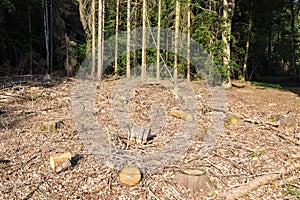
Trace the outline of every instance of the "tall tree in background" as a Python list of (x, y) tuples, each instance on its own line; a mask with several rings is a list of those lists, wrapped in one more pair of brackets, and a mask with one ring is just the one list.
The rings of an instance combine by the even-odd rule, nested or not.
[(30, 50), (29, 55), (29, 63), (30, 71), (30, 75), (32, 75), (32, 35), (31, 20), (31, 8), (28, 2), (28, 22), (29, 38), (29, 46)]
[(96, 5), (95, 7), (95, 0), (92, 0), (92, 13), (91, 11), (92, 19), (92, 67), (91, 72), (93, 76), (95, 73), (96, 51), (96, 26), (95, 13), (96, 15), (95, 9)]
[(247, 36), (245, 49), (245, 53), (243, 67), (242, 75), (242, 79), (244, 82), (247, 78), (248, 64), (249, 51), (250, 45), (250, 41), (252, 32), (253, 20), (253, 11), (252, 13), (253, 7), (253, 0), (249, 0), (250, 7), (249, 10), (248, 21)]
[(115, 42), (115, 56), (114, 71), (115, 75), (117, 74), (118, 66), (118, 42), (119, 26), (119, 17), (120, 13), (119, 15), (120, 4), (120, 0), (116, 0), (116, 30), (115, 39), (116, 37)]
[(180, 15), (180, 1), (178, 0), (176, 0), (176, 5), (175, 28), (175, 36), (174, 40), (175, 40), (174, 54), (174, 79), (175, 83), (177, 83), (178, 75), (178, 53), (179, 37), (179, 31)]
[(147, 14), (147, 1), (145, 0), (143, 0), (143, 10), (142, 8), (143, 12), (142, 20), (143, 26), (142, 26), (143, 31), (142, 40), (142, 62), (141, 77), (143, 81), (146, 77), (146, 33), (147, 35), (146, 30)]
[(188, 0), (188, 4), (187, 7), (188, 11), (187, 18), (188, 23), (187, 26), (187, 80), (190, 81), (191, 81), (190, 72), (191, 74), (190, 69), (190, 63), (191, 65), (190, 58), (190, 52), (191, 36), (191, 10), (190, 6), (191, 4), (191, 0)]
[(223, 49), (225, 56), (224, 54), (223, 60), (224, 64), (227, 69), (227, 82), (225, 85), (225, 87), (231, 87), (231, 77), (230, 79), (231, 73), (231, 69), (230, 64), (231, 58), (230, 60), (231, 55), (230, 42), (231, 32), (232, 20), (233, 12), (235, 4), (235, 0), (231, 0), (229, 3), (230, 0), (223, 0), (223, 11), (224, 25), (225, 29), (222, 33), (222, 38), (224, 45), (224, 51)]
[(293, 76), (295, 76), (297, 72), (296, 67), (296, 63), (295, 46), (296, 46), (295, 43), (296, 43), (295, 36), (295, 19), (294, 4), (294, 0), (290, 0), (290, 7), (291, 15), (290, 19), (291, 27), (291, 45), (292, 55), (291, 64), (292, 72)]
[(158, 24), (157, 28), (158, 26), (157, 35), (157, 49), (156, 62), (157, 66), (156, 66), (157, 68), (156, 77), (159, 81), (160, 77), (160, 44), (161, 28), (161, 16), (162, 4), (161, 0), (159, 0), (158, 7)]
[(130, 34), (131, 23), (130, 22), (131, 18), (130, 20), (131, 14), (131, 1), (129, 0), (127, 0), (127, 43), (126, 47), (127, 45), (126, 61), (126, 77), (129, 78), (130, 78), (130, 72), (131, 74), (130, 69), (130, 45), (131, 41)]
[(98, 72), (97, 70), (98, 79), (101, 79), (102, 74), (103, 70), (103, 36), (103, 0), (99, 0), (98, 3), (98, 59), (97, 57), (98, 61), (97, 63), (98, 67)]
[(50, 60), (49, 43), (49, 37), (50, 33), (49, 28), (49, 16), (48, 5), (48, 1), (46, 0), (43, 1), (44, 11), (44, 29), (45, 39), (46, 55), (46, 59), (47, 73), (50, 73)]

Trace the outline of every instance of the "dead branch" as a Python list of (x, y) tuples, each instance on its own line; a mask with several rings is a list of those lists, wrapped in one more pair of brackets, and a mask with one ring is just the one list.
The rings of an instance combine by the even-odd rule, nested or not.
[(282, 138), (298, 146), (300, 146), (300, 142), (296, 139), (292, 138), (288, 136), (284, 133), (282, 132), (277, 128), (270, 126), (268, 126), (268, 128), (273, 130), (276, 131), (275, 133), (277, 136)]
[(229, 200), (234, 199), (240, 198), (246, 195), (250, 192), (256, 189), (261, 186), (265, 185), (272, 181), (274, 181), (281, 178), (281, 177), (290, 173), (294, 171), (296, 171), (300, 169), (300, 164), (296, 164), (288, 168), (283, 167), (278, 173), (270, 174), (261, 176), (254, 179), (248, 183), (238, 187), (231, 189), (226, 192), (224, 196)]

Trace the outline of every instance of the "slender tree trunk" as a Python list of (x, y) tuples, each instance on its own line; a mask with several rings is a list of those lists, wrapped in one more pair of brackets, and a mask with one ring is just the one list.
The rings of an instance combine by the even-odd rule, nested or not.
[(49, 63), (50, 61), (49, 65), (50, 63), (50, 70), (52, 73), (54, 69), (53, 68), (53, 0), (50, 0), (50, 15), (49, 22), (50, 30), (49, 28), (50, 32), (49, 34), (50, 39), (49, 37), (50, 41), (50, 58)]
[(158, 5), (158, 28), (157, 33), (158, 31), (157, 36), (157, 53), (156, 58), (157, 56), (157, 60), (156, 63), (157, 61), (156, 77), (159, 81), (160, 77), (160, 45), (161, 29), (161, 8), (162, 10), (161, 5), (162, 7), (161, 2), (162, 4), (161, 0), (159, 0)]
[(230, 59), (231, 59), (230, 56), (231, 51), (230, 46), (231, 25), (232, 21), (232, 11), (234, 7), (234, 0), (232, 0), (231, 5), (230, 7), (229, 4), (228, 0), (223, 0), (223, 17), (225, 21), (224, 22), (224, 26), (226, 30), (223, 30), (222, 34), (222, 38), (224, 45), (224, 49), (223, 49), (225, 56), (223, 57), (223, 61), (227, 71), (227, 83), (224, 85), (226, 88), (231, 87), (231, 82), (230, 75), (231, 77)]
[(117, 74), (118, 64), (118, 42), (119, 26), (119, 14), (120, 0), (117, 0), (116, 5), (116, 31), (115, 38), (116, 36), (115, 43), (115, 60), (114, 71), (115, 75)]
[(191, 1), (189, 0), (188, 3), (188, 16), (186, 17), (188, 17), (187, 38), (188, 36), (187, 41), (188, 39), (187, 44), (187, 80), (190, 81), (191, 81), (190, 72), (191, 74), (190, 69), (190, 63), (191, 65), (190, 58), (190, 47), (191, 39), (190, 41), (191, 33), (190, 31), (191, 27), (191, 12), (190, 7)]
[(247, 72), (248, 66), (247, 68), (248, 62), (249, 53), (250, 43), (252, 28), (252, 18), (251, 13), (249, 17), (248, 29), (247, 38), (245, 50), (246, 50), (245, 55), (243, 67), (243, 73), (242, 80), (245, 81), (247, 77)]
[(130, 78), (130, 45), (131, 41), (130, 34), (131, 20), (130, 22), (131, 12), (130, 14), (131, 10), (130, 11), (131, 7), (130, 8), (131, 1), (129, 0), (127, 0), (127, 46), (126, 63), (126, 77), (129, 78)]
[(273, 18), (272, 9), (270, 9), (269, 12), (270, 12), (269, 15), (269, 22), (268, 39), (268, 54), (267, 52), (268, 59), (268, 63), (267, 68), (265, 72), (267, 74), (268, 74), (272, 66), (272, 44), (273, 46), (272, 42), (273, 28), (273, 23), (272, 16)]
[(294, 4), (294, 0), (290, 0), (290, 4), (291, 16), (291, 23), (290, 21), (291, 25), (291, 41), (292, 55), (292, 59), (291, 64), (292, 70), (292, 74), (295, 75), (297, 74), (296, 65), (295, 66), (296, 61), (295, 44), (295, 19)]
[(30, 75), (32, 75), (32, 35), (31, 20), (31, 8), (29, 4), (28, 5), (28, 21), (29, 37), (29, 46), (30, 50), (29, 59)]
[(46, 59), (47, 71), (48, 75), (50, 73), (49, 62), (49, 57), (50, 59), (49, 54), (49, 24), (48, 7), (48, 1), (46, 0), (43, 1), (44, 7), (44, 27), (45, 39), (46, 55)]
[[(138, 49), (134, 50), (134, 59), (133, 68), (134, 66), (133, 70), (134, 76), (137, 76), (138, 59), (138, 50), (136, 50)], [(140, 0), (136, 0), (135, 5), (134, 14), (135, 28), (137, 28), (138, 24), (138, 16), (137, 12), (138, 8), (138, 1)], [(136, 41), (138, 40), (137, 35), (137, 31), (135, 31), (134, 38), (135, 42)]]
[(146, 29), (146, 21), (147, 17), (146, 15), (147, 9), (146, 11), (147, 7), (147, 1), (145, 0), (143, 0), (143, 15), (142, 19), (143, 23), (143, 27), (142, 30), (143, 28), (142, 45), (142, 61), (141, 78), (143, 80), (145, 80), (146, 76), (146, 34), (147, 36)]
[(105, 0), (102, 0), (102, 6), (103, 4), (102, 9), (102, 33), (101, 44), (102, 58), (101, 63), (103, 67), (102, 67), (102, 73), (104, 73), (104, 66), (103, 66), (104, 60), (104, 53), (105, 55), (104, 48), (104, 35), (105, 31), (104, 33), (105, 17)]
[(96, 15), (95, 10), (95, 0), (92, 0), (92, 8), (91, 12), (92, 18), (92, 65), (91, 74), (94, 75), (95, 73), (96, 57), (96, 26), (95, 13)]
[(98, 67), (97, 71), (98, 79), (100, 80), (102, 76), (103, 66), (103, 59), (102, 42), (103, 41), (102, 39), (103, 33), (102, 35), (103, 27), (102, 29), (103, 23), (103, 0), (99, 0), (98, 3), (98, 59), (98, 64), (97, 62)]
[(179, 30), (180, 16), (180, 4), (179, 0), (176, 0), (176, 8), (175, 25), (175, 37), (174, 41), (175, 39), (174, 55), (175, 53), (174, 58), (174, 79), (175, 83), (177, 83), (178, 75), (178, 51), (179, 37), (178, 39), (179, 34)]

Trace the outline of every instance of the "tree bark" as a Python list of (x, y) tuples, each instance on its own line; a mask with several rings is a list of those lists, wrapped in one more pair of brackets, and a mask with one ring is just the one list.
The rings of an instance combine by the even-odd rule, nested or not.
[(29, 59), (30, 75), (32, 75), (32, 35), (31, 20), (31, 8), (29, 4), (28, 5), (28, 21), (29, 37), (29, 46), (30, 50)]
[[(245, 55), (243, 67), (243, 74), (242, 79), (244, 82), (247, 78), (248, 61), (249, 53), (250, 43), (252, 28), (252, 12), (250, 12), (249, 17), (248, 29), (246, 45), (245, 50), (246, 50)], [(251, 0), (251, 5), (252, 5), (252, 1)], [(250, 9), (252, 9), (252, 6), (251, 7)]]
[(102, 44), (103, 38), (102, 40), (103, 33), (102, 35), (103, 27), (103, 0), (99, 0), (98, 3), (98, 64), (97, 62), (98, 67), (97, 71), (98, 79), (100, 80), (102, 76), (103, 66), (103, 57)]
[(96, 24), (95, 15), (95, 0), (92, 0), (92, 8), (91, 12), (92, 18), (92, 65), (91, 74), (93, 75), (95, 74), (96, 56), (96, 26), (95, 22)]
[(143, 15), (142, 19), (143, 23), (143, 27), (142, 30), (143, 28), (142, 45), (142, 61), (141, 78), (143, 80), (145, 80), (146, 76), (146, 33), (147, 35), (146, 30), (146, 21), (147, 17), (146, 19), (147, 5), (147, 1), (145, 0), (143, 0)]
[(292, 74), (295, 76), (297, 73), (296, 66), (295, 62), (296, 64), (295, 42), (296, 41), (295, 36), (295, 19), (294, 4), (294, 0), (290, 0), (290, 4), (291, 16), (291, 23), (290, 21), (291, 25), (291, 40), (292, 56), (291, 62)]
[(161, 2), (162, 4), (161, 0), (159, 0), (158, 11), (158, 28), (157, 33), (158, 31), (157, 36), (157, 59), (156, 63), (157, 61), (156, 77), (159, 81), (160, 77), (160, 44), (161, 28)]
[(190, 58), (190, 53), (191, 33), (190, 31), (191, 27), (191, 12), (190, 7), (191, 1), (189, 0), (188, 3), (188, 14), (187, 19), (188, 17), (187, 37), (188, 37), (187, 40), (188, 40), (187, 43), (187, 80), (190, 81), (191, 81), (190, 72), (191, 74), (190, 69), (190, 63), (191, 65)]
[(50, 34), (49, 32), (50, 52), (49, 64), (50, 66), (50, 72), (53, 72), (54, 68), (53, 70), (53, 0), (50, 0), (50, 10), (49, 25), (50, 29), (49, 27)]
[(230, 7), (229, 4), (228, 0), (223, 0), (223, 12), (224, 24), (225, 30), (223, 30), (222, 34), (222, 38), (224, 45), (224, 49), (223, 49), (225, 56), (223, 57), (223, 61), (226, 68), (227, 74), (226, 73), (227, 82), (225, 85), (226, 88), (231, 87), (231, 82), (230, 75), (231, 77), (230, 58), (230, 52), (231, 54), (230, 43), (231, 28), (232, 20), (232, 11), (234, 7), (234, 0), (232, 0), (231, 5)]
[(115, 60), (114, 71), (115, 75), (117, 74), (118, 64), (118, 42), (119, 26), (119, 14), (120, 0), (117, 0), (116, 5), (116, 31), (115, 38), (116, 36), (115, 43)]
[(174, 53), (175, 54), (174, 57), (174, 80), (175, 84), (177, 83), (178, 75), (178, 46), (179, 42), (178, 39), (179, 41), (178, 35), (179, 37), (179, 30), (180, 14), (180, 4), (179, 0), (176, 0), (176, 8), (175, 25), (175, 39), (174, 37), (175, 42)]
[[(138, 59), (138, 50), (136, 50), (138, 49), (134, 50), (134, 54), (133, 57), (134, 55), (133, 67), (134, 69), (133, 70), (134, 76), (137, 76)], [(138, 25), (138, 15), (137, 11), (138, 9), (138, 1), (140, 0), (136, 0), (135, 3), (134, 15), (135, 21), (134, 19), (135, 23), (135, 29)], [(136, 41), (138, 40), (137, 35), (137, 31), (135, 31), (134, 38), (135, 42)]]
[(130, 14), (131, 5), (130, 7), (131, 1), (129, 0), (127, 0), (127, 46), (126, 63), (126, 77), (129, 78), (130, 78), (130, 45), (131, 41), (130, 34), (131, 20), (130, 22), (131, 12)]

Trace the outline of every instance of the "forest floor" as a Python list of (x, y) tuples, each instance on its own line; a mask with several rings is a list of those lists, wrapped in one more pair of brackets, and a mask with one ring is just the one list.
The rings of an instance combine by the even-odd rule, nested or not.
[[(289, 88), (279, 89), (268, 87), (237, 83), (232, 88), (225, 91), (226, 95), (227, 109), (223, 129), (215, 146), (206, 156), (200, 158), (198, 154), (210, 124), (211, 109), (208, 90), (204, 81), (197, 81), (190, 83), (198, 103), (198, 132), (182, 158), (153, 171), (144, 171), (141, 182), (134, 186), (128, 186), (121, 183), (119, 179), (119, 171), (111, 166), (102, 158), (88, 151), (75, 124), (73, 116), (72, 97), (74, 79), (59, 78), (48, 80), (37, 80), (31, 81), (27, 79), (22, 81), (7, 80), (1, 81), (0, 103), (0, 199), (296, 199), (300, 197), (300, 88)], [(167, 114), (164, 128), (150, 141), (146, 144), (135, 144), (128, 141), (127, 132), (118, 127), (114, 113), (113, 90), (119, 82), (106, 80), (99, 83), (96, 93), (96, 106), (94, 112), (110, 143), (116, 147), (127, 151), (138, 152), (160, 151), (172, 139), (184, 120), (175, 118)], [(129, 103), (129, 115), (138, 125), (143, 126), (149, 124), (151, 118), (148, 113), (151, 109), (151, 105), (160, 105), (166, 114), (175, 108), (181, 109), (171, 90), (151, 83), (135, 90)], [(73, 154), (71, 167), (59, 173), (55, 173), (50, 167), (49, 156), (54, 153), (69, 151)]]

